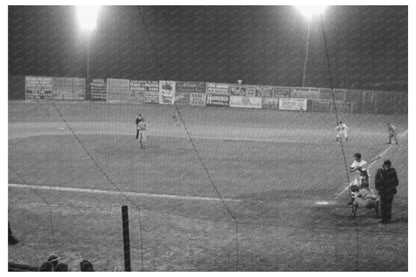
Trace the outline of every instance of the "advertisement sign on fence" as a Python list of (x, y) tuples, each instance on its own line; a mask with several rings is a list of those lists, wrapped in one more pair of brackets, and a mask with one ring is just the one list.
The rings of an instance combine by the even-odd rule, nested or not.
[(207, 97), (206, 104), (209, 105), (225, 106), (229, 106), (229, 96), (227, 95), (215, 94), (211, 93), (207, 93)]
[(206, 86), (206, 92), (218, 95), (229, 95), (229, 84), (213, 83), (207, 83)]
[(85, 82), (85, 78), (75, 78), (57, 77), (53, 77), (53, 99), (58, 100), (85, 100), (86, 93)]
[(256, 96), (259, 97), (271, 97), (273, 92), (273, 87), (271, 86), (257, 86), (256, 91)]
[(190, 93), (190, 105), (197, 106), (205, 106), (206, 104), (206, 93)]
[(249, 97), (256, 97), (257, 86), (251, 85), (246, 85), (246, 96)]
[(106, 101), (107, 97), (106, 83), (104, 79), (92, 79), (92, 81), (90, 85), (91, 95), (91, 99), (94, 101)]
[(234, 96), (230, 96), (230, 107), (245, 108), (256, 108), (261, 109), (262, 105), (262, 98), (260, 97), (254, 97)]
[(301, 110), (306, 111), (307, 109), (307, 99), (293, 98), (280, 98), (279, 101), (279, 109), (282, 110)]
[(193, 93), (205, 93), (206, 87), (205, 88), (205, 83), (197, 82), (187, 82), (177, 81), (176, 84), (175, 99), (175, 103), (179, 105), (189, 105), (191, 100), (190, 99), (190, 94)]
[(290, 97), (291, 93), (291, 87), (282, 87), (276, 86), (278, 87), (273, 87), (273, 90), (272, 97), (277, 98), (281, 98)]
[(231, 96), (246, 96), (246, 87), (241, 85), (235, 85), (233, 84), (229, 86), (230, 97)]
[(159, 81), (134, 81), (134, 86), (137, 91), (139, 91), (143, 93), (144, 102), (147, 103), (159, 103)]
[(162, 80), (164, 81), (159, 81), (159, 104), (164, 104), (173, 105), (175, 100), (175, 81), (166, 81)]
[(263, 97), (262, 102), (262, 108), (273, 108), (278, 109), (279, 107), (279, 98), (267, 97)]
[(229, 86), (230, 96), (241, 96), (254, 97), (256, 96), (256, 92), (257, 86), (251, 85), (235, 85), (233, 84)]
[[(333, 89), (334, 96), (336, 101), (344, 101), (346, 95), (346, 91), (348, 90), (342, 89)], [(319, 99), (325, 99), (332, 100), (332, 93), (331, 89), (327, 88), (320, 88), (320, 95)]]
[(124, 102), (128, 103), (130, 100), (130, 80), (126, 79), (107, 79), (107, 101), (110, 102)]
[(143, 81), (130, 80), (130, 100), (132, 103), (136, 103), (141, 104), (145, 102), (145, 100), (144, 93), (146, 88), (144, 87), (143, 86)]
[(53, 79), (54, 78), (50, 77), (25, 76), (25, 99), (52, 99), (53, 83)]
[(304, 87), (294, 87), (292, 89), (291, 96), (292, 98), (296, 98), (315, 99), (319, 99), (319, 90), (318, 88)]

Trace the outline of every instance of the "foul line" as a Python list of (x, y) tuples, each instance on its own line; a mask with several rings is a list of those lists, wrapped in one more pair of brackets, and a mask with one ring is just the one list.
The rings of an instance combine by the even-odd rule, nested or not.
[[(370, 163), (368, 167), (368, 171), (379, 159), (380, 158), (382, 158), (389, 150), (393, 148), (393, 144), (390, 145), (384, 150), (378, 154), (373, 158), (372, 157), (373, 162)], [(335, 200), (336, 199), (343, 193), (347, 190), (348, 190), (350, 184), (348, 184), (342, 191), (335, 196)], [(408, 132), (408, 130), (407, 130), (398, 136), (401, 138), (407, 134)]]
[[(9, 187), (20, 188), (29, 188), (45, 190), (49, 190), (69, 192), (80, 192), (89, 193), (102, 194), (119, 195), (119, 191), (114, 191), (95, 189), (73, 188), (67, 187), (45, 186), (30, 185), (18, 184), (9, 184)], [(216, 201), (221, 201), (221, 199), (212, 197), (189, 196), (183, 195), (158, 194), (149, 193), (130, 192), (124, 192), (124, 194), (132, 196), (144, 197), (155, 198), (164, 198), (186, 200), (195, 200)], [(223, 198), (224, 201), (233, 202), (240, 202), (246, 200), (233, 199), (229, 199)], [(253, 200), (248, 200), (251, 201)]]

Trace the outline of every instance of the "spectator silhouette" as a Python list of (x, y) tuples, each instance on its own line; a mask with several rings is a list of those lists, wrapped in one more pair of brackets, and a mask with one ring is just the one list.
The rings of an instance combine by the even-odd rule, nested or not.
[(83, 271), (94, 271), (94, 269), (92, 263), (86, 260), (84, 260), (80, 262), (80, 270)]
[(53, 267), (53, 270), (55, 270), (59, 262), (58, 258), (59, 260), (58, 256), (57, 256), (53, 254), (52, 255), (51, 254), (47, 260), (47, 261), (51, 263)]
[(55, 271), (59, 271), (63, 272), (64, 271), (68, 271), (68, 265), (64, 263), (60, 263), (56, 266)]
[(10, 224), (8, 224), (8, 244), (10, 245), (14, 245), (18, 243), (18, 240), (13, 236), (12, 231), (10, 227)]
[(50, 262), (45, 262), (40, 266), (39, 271), (53, 271), (53, 264)]

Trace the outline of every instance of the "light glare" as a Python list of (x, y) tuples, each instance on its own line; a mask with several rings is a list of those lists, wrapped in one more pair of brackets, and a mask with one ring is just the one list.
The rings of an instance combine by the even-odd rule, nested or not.
[(324, 13), (324, 12), (327, 7), (328, 6), (304, 6), (300, 5), (302, 6), (294, 6), (307, 20), (311, 20), (314, 16), (318, 16)]
[(100, 8), (100, 6), (77, 6), (76, 9), (76, 14), (78, 23), (81, 29), (82, 30), (87, 31), (91, 31), (95, 29), (97, 25), (97, 19)]

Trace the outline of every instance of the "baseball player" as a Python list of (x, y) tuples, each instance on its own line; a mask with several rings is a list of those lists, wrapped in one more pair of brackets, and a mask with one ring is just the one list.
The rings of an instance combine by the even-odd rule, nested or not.
[(394, 139), (396, 144), (398, 144), (398, 142), (396, 128), (395, 126), (389, 123), (387, 124), (388, 128), (388, 138), (389, 140), (387, 144), (391, 144), (392, 143), (392, 139)]
[(341, 121), (339, 121), (339, 125), (336, 126), (335, 130), (337, 131), (337, 135), (336, 140), (337, 142), (341, 137), (342, 134), (344, 136), (346, 141), (348, 141), (348, 132), (347, 130), (349, 129), (347, 125)]
[(139, 130), (138, 125), (142, 120), (142, 115), (140, 114), (138, 114), (138, 117), (136, 119), (136, 140), (138, 140), (139, 136)]
[[(369, 184), (369, 176), (367, 168), (369, 164), (365, 161), (361, 159), (361, 153), (355, 153), (354, 156), (354, 162), (351, 164), (350, 169), (350, 173), (354, 173), (354, 180), (358, 180), (355, 182), (359, 184), (357, 185), (360, 187), (365, 183)], [(352, 198), (351, 201), (346, 204), (348, 205), (352, 205), (354, 200), (352, 194)]]
[(369, 188), (369, 183), (365, 181), (360, 185), (362, 186), (353, 185), (351, 188), (351, 192), (353, 199), (354, 199), (352, 204), (353, 206), (352, 212), (354, 217), (356, 217), (356, 213), (358, 208), (360, 207), (364, 207), (369, 209), (374, 208), (376, 212), (376, 216), (378, 217), (379, 212), (378, 205), (379, 207), (379, 202), (378, 198), (373, 190)]
[(145, 120), (145, 118), (141, 118), (143, 119), (138, 123), (139, 137), (140, 148), (143, 148), (143, 150), (146, 146), (146, 138), (147, 134), (146, 133), (147, 128), (147, 124)]

